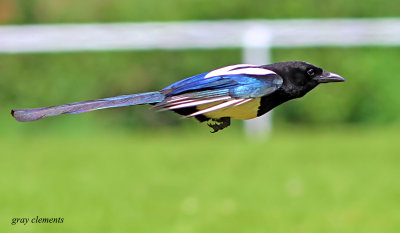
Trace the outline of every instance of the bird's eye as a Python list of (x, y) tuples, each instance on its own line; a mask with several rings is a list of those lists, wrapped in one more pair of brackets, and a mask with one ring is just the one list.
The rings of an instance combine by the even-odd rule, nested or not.
[(314, 76), (315, 74), (315, 70), (311, 68), (312, 69), (309, 69), (307, 70), (307, 74), (310, 76)]

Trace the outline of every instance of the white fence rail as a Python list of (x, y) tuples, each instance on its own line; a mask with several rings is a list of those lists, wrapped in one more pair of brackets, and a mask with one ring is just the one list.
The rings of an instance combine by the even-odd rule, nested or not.
[(322, 19), (320, 20), (266, 20), (181, 22), (153, 23), (124, 23), (102, 24), (77, 24), (41, 25), (0, 26), (0, 52), (7, 53), (48, 52), (95, 50), (125, 50), (130, 49), (134, 50), (155, 49), (177, 49), (200, 48), (205, 49), (243, 47), (243, 34), (251, 28), (264, 28), (270, 32), (270, 47), (342, 46), (384, 45), (395, 46), (400, 45), (400, 19)]

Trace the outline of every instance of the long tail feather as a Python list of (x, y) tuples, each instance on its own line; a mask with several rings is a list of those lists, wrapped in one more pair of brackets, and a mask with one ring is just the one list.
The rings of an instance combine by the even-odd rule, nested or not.
[(147, 93), (141, 93), (139, 94), (125, 95), (95, 100), (72, 103), (54, 106), (40, 108), (26, 109), (13, 109), (11, 112), (12, 116), (18, 121), (23, 122), (29, 121), (33, 121), (48, 117), (63, 114), (74, 114), (97, 110), (101, 109), (143, 104), (156, 103), (160, 102), (164, 100), (165, 96), (159, 92), (149, 92)]

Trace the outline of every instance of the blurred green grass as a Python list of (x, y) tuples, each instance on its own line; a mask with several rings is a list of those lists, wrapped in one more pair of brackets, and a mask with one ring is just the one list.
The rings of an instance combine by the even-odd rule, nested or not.
[[(249, 140), (235, 127), (218, 134), (209, 134), (204, 128), (192, 129), (161, 129), (157, 131), (137, 131), (61, 129), (58, 133), (46, 131), (27, 134), (16, 133), (1, 137), (0, 184), (3, 190), (0, 194), (1, 218), (0, 232), (177, 232), (319, 232), (396, 232), (400, 227), (400, 177), (399, 170), (400, 160), (399, 127), (373, 129), (358, 128), (354, 127), (326, 128), (278, 128), (268, 140)], [(64, 217), (64, 224), (45, 224), (11, 225), (11, 217)]]
[(273, 19), (280, 18), (302, 18), (369, 17), (394, 17), (399, 16), (400, 6), (395, 0), (366, 0), (362, 2), (351, 0), (328, 0), (324, 1), (314, 0), (302, 0), (298, 1), (282, 0), (278, 2), (273, 0), (258, 0), (250, 2), (238, 0), (197, 0), (193, 1), (175, 0), (166, 0), (162, 1), (152, 0), (143, 1), (135, 0), (120, 0), (112, 1), (90, 0), (83, 1), (75, 0), (60, 0), (56, 1), (48, 0), (3, 0), (3, 7), (8, 10), (2, 12), (4, 16), (0, 17), (6, 23), (48, 23), (95, 22), (153, 21), (205, 20), (232, 19), (267, 18)]

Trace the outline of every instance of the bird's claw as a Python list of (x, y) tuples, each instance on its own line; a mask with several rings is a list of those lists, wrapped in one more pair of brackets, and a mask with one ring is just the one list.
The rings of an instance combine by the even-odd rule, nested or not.
[(219, 119), (211, 119), (211, 122), (206, 124), (214, 130), (215, 131), (210, 131), (211, 133), (215, 133), (229, 126), (230, 124), (230, 118), (228, 117), (223, 117)]

